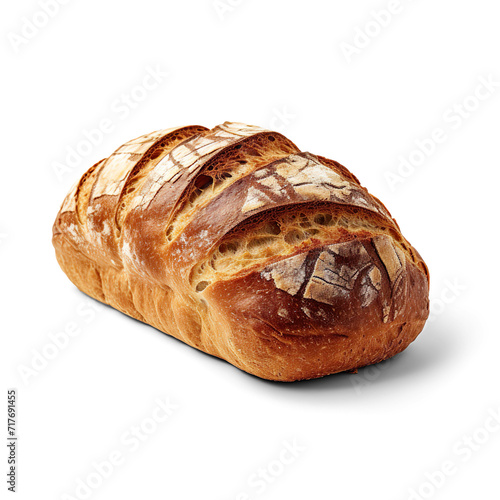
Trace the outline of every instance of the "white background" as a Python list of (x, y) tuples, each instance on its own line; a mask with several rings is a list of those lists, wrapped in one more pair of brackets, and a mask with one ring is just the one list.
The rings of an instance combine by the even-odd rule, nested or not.
[[(221, 0), (176, 1), (70, 0), (46, 21), (37, 1), (4, 2), (0, 24), (2, 29), (0, 233), (3, 405), (1, 421), (6, 421), (6, 388), (18, 388), (18, 499), (84, 498), (79, 480), (93, 483), (88, 498), (209, 499), (440, 499), (499, 498), (500, 431), (488, 415), (499, 412), (498, 369), (498, 198), (500, 87), (478, 88), (482, 79), (500, 83), (499, 4), (493, 0), (402, 0), (390, 18), (373, 14), (397, 5), (388, 1)], [(261, 381), (87, 298), (71, 284), (57, 265), (51, 243), (51, 226), (66, 191), (85, 170), (129, 139), (160, 128), (191, 124), (214, 126), (228, 119), (281, 130), (303, 150), (343, 162), (391, 210), (409, 241), (419, 250), (430, 268), (433, 317), (415, 343), (394, 359), (354, 375), (340, 374), (309, 382), (284, 384)], [(168, 398), (178, 408), (136, 448), (122, 436), (141, 424), (151, 431), (157, 398)], [(76, 149), (104, 118), (112, 125), (74, 166), (56, 176), (71, 147)], [(119, 452), (123, 460), (100, 485), (92, 464)], [(156, 68), (169, 75), (148, 92), (137, 90), (149, 70)], [(79, 333), (53, 356), (51, 337), (76, 326)], [(414, 141), (428, 143), (437, 127), (445, 137), (423, 160)], [(397, 171), (402, 157), (416, 159), (417, 166)], [(124, 107), (122, 95), (131, 93), (141, 99)], [(286, 442), (300, 449), (296, 456), (284, 451)], [(453, 473), (444, 476), (438, 472), (446, 460)], [(6, 469), (7, 449), (2, 445), (2, 478)], [(39, 361), (43, 351), (54, 359)]]

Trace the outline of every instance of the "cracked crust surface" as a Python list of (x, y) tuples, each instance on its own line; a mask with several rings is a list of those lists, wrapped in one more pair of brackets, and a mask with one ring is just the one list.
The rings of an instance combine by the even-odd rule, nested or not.
[(194, 347), (221, 358), (250, 373), (266, 379), (286, 381), (314, 378), (375, 363), (402, 351), (418, 336), (428, 315), (428, 270), (418, 252), (410, 245), (383, 204), (362, 187), (356, 177), (335, 161), (301, 151), (283, 135), (254, 126), (227, 122), (211, 130), (197, 125), (159, 131), (131, 140), (106, 159), (91, 167), (67, 194), (53, 227), (53, 241), (59, 263), (73, 283), (87, 294)]

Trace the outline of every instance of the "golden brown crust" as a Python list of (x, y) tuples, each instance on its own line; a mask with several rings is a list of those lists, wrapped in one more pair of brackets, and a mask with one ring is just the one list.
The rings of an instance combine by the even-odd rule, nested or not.
[(54, 225), (53, 242), (60, 265), (74, 284), (86, 293), (201, 350), (224, 359), (250, 373), (266, 379), (288, 381), (313, 378), (378, 362), (404, 350), (420, 332), (428, 315), (428, 271), (418, 252), (408, 243), (384, 205), (359, 184), (357, 178), (337, 162), (303, 152), (281, 134), (242, 124), (226, 123), (210, 130), (198, 125), (155, 132), (126, 143), (112, 155), (89, 169), (66, 197)]

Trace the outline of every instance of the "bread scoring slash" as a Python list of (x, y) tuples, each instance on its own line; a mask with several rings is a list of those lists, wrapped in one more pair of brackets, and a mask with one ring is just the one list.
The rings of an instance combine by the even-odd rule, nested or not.
[(91, 167), (68, 193), (53, 226), (53, 241), (59, 265), (81, 291), (198, 349), (223, 359), (243, 370), (266, 380), (291, 381), (315, 378), (380, 362), (404, 350), (420, 333), (429, 314), (429, 274), (423, 259), (403, 236), (398, 225), (383, 204), (360, 185), (358, 179), (339, 163), (301, 150), (281, 134), (253, 126), (228, 122), (213, 128), (191, 126), (162, 130), (136, 138), (120, 147), (115, 153)]

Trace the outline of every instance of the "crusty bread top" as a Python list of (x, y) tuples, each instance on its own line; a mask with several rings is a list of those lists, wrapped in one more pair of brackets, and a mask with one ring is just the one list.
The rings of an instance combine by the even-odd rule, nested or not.
[[(301, 263), (307, 253), (334, 244), (333, 255), (356, 254), (360, 267), (367, 258), (359, 244), (341, 245), (354, 239), (371, 237), (392, 281), (397, 282), (398, 263), (407, 259), (428, 277), (427, 268), (419, 255), (402, 235), (396, 222), (381, 202), (369, 193), (347, 169), (335, 161), (301, 151), (283, 135), (253, 126), (227, 122), (212, 129), (196, 126), (164, 130), (142, 136), (121, 146), (115, 153), (90, 168), (66, 197), (54, 228), (55, 233), (66, 231), (75, 247), (103, 265), (126, 269), (150, 280), (157, 285), (186, 290), (196, 298), (214, 283), (257, 272), (292, 295), (300, 289), (303, 296), (321, 300), (333, 282), (315, 285), (321, 278), (323, 261), (333, 258), (320, 252), (315, 269), (309, 269), (308, 286), (304, 285)], [(373, 271), (373, 283), (377, 282), (377, 271)]]

